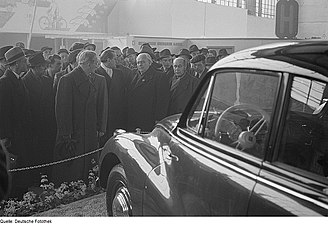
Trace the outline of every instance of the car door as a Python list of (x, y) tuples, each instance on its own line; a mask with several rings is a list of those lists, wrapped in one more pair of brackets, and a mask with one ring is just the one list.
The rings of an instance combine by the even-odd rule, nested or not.
[[(273, 110), (279, 78), (277, 74), (269, 74), (246, 71), (231, 71), (218, 72), (213, 75), (210, 82), (203, 81), (198, 91), (198, 98), (194, 97), (195, 101), (190, 103), (175, 130), (169, 134), (171, 138), (162, 147), (163, 163), (148, 175), (149, 179), (146, 184), (144, 199), (144, 213), (151, 215), (155, 214), (168, 215), (246, 215), (251, 194), (256, 182), (262, 164), (265, 142), (269, 134), (270, 121), (266, 121), (259, 129), (254, 146), (245, 143), (246, 138), (241, 145), (232, 144), (242, 131), (249, 127), (238, 123), (245, 123), (247, 119), (254, 120), (256, 116), (247, 118), (248, 112), (243, 112), (243, 105), (247, 105), (247, 111), (255, 111), (251, 106), (256, 109), (260, 108), (269, 112)], [(229, 123), (222, 126), (222, 131), (217, 131), (218, 120), (224, 111)], [(153, 177), (159, 176), (160, 173), (162, 178), (160, 188), (152, 182)], [(253, 90), (258, 98), (248, 98), (251, 94), (248, 89)], [(227, 111), (232, 106), (236, 106), (236, 111)], [(229, 137), (222, 139), (224, 135)], [(261, 114), (256, 115), (261, 118)], [(263, 97), (266, 93), (267, 97)]]
[(259, 176), (258, 180), (251, 198), (248, 215), (281, 215), (314, 216), (328, 216), (328, 141), (328, 111), (324, 94), (327, 89), (327, 83), (323, 81), (291, 75), (289, 79), (291, 84), (285, 98), (285, 102), (282, 102), (283, 111), (282, 120), (278, 129), (276, 142), (271, 144), (275, 146), (271, 155), (264, 164)]

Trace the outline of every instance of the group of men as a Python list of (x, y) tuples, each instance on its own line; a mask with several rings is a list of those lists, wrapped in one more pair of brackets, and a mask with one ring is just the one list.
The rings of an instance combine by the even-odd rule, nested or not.
[[(211, 55), (215, 52), (199, 50), (197, 46), (192, 44), (189, 49), (181, 49), (177, 55), (171, 54), (170, 49), (164, 49), (158, 52), (147, 43), (142, 45), (139, 52), (127, 47), (122, 50), (118, 47), (108, 47), (102, 50), (99, 56), (95, 52), (96, 48), (95, 44), (75, 42), (69, 49), (60, 49), (56, 54), (52, 54), (52, 47), (44, 47), (39, 51), (27, 49), (22, 46), (5, 46), (0, 49), (0, 138), (1, 149), (8, 154), (7, 162), (11, 168), (31, 168), (26, 170), (11, 173), (12, 184), (10, 197), (21, 197), (30, 186), (38, 186), (40, 179), (40, 174), (47, 174), (56, 185), (80, 179), (88, 183), (88, 172), (95, 165), (91, 163), (97, 161), (99, 153), (87, 154), (104, 146), (115, 130), (119, 128), (134, 132), (138, 127), (143, 131), (151, 131), (156, 122), (167, 116), (182, 112), (187, 103), (197, 86), (199, 81), (207, 73), (207, 68), (217, 62), (217, 56)], [(65, 159), (80, 155), (84, 157), (56, 164), (52, 167), (46, 166), (39, 168), (30, 167), (36, 165), (44, 165), (51, 162), (59, 162)]]

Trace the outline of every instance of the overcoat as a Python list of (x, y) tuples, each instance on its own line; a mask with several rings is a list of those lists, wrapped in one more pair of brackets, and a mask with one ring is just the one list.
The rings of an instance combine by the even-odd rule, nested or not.
[(10, 177), (8, 172), (8, 168), (7, 155), (0, 145), (0, 201), (4, 200), (7, 196), (10, 188)]
[(119, 128), (126, 129), (127, 113), (127, 98), (126, 100), (127, 89), (130, 80), (124, 76), (122, 71), (117, 69), (113, 69), (112, 77), (109, 76), (105, 70), (101, 66), (96, 71), (96, 73), (105, 77), (107, 86), (108, 96), (108, 117), (107, 122), (106, 131), (105, 135), (100, 138), (100, 147), (102, 147), (113, 134), (114, 130)]
[(199, 75), (200, 74), (195, 73), (195, 76), (200, 80), (205, 76), (208, 71), (208, 70), (206, 67), (203, 72)]
[[(16, 77), (14, 73), (8, 68), (0, 79), (0, 139), (8, 138), (11, 144), (8, 148), (8, 152), (16, 156), (15, 168), (23, 168), (28, 166), (27, 158), (29, 153), (27, 148), (28, 144), (28, 138), (27, 134), (29, 131), (28, 124), (29, 126), (30, 115), (28, 107), (28, 95), (27, 90), (22, 81)], [(27, 190), (30, 184), (27, 171), (12, 173), (12, 189), (9, 197), (21, 197)]]
[(174, 75), (174, 71), (173, 66), (170, 66), (166, 72), (164, 69), (164, 67), (161, 67), (161, 69), (167, 76), (170, 81), (172, 80), (170, 79), (172, 79)]
[[(60, 160), (69, 156), (78, 156), (98, 149), (98, 140), (97, 131), (106, 133), (106, 128), (108, 111), (108, 101), (105, 77), (92, 73), (93, 78), (91, 82), (80, 66), (71, 72), (61, 77), (58, 86), (55, 105), (55, 109), (57, 125), (57, 139), (56, 144), (62, 143), (64, 136), (70, 136), (71, 140), (77, 141), (73, 154), (61, 154), (59, 149), (55, 148), (54, 157), (55, 161)], [(56, 185), (60, 185), (63, 181), (67, 182), (81, 180), (88, 184), (88, 176), (89, 170), (93, 167), (92, 163), (93, 159), (97, 162), (98, 158), (98, 152), (90, 155), (73, 160), (60, 164), (53, 169), (53, 178)]]
[(135, 71), (135, 75), (128, 89), (128, 131), (135, 131), (136, 128), (139, 128), (143, 131), (151, 131), (154, 126), (156, 121), (163, 119), (167, 115), (167, 111), (169, 99), (169, 83), (164, 73), (157, 70), (150, 66), (141, 79), (138, 79), (140, 75), (138, 71)]
[(196, 77), (191, 75), (187, 72), (181, 79), (178, 84), (176, 88), (170, 91), (170, 100), (169, 104), (168, 115), (171, 115), (183, 112), (183, 111), (185, 107), (195, 90), (198, 85), (199, 81)]
[[(29, 109), (31, 113), (30, 127), (29, 150), (28, 160), (30, 165), (42, 165), (51, 162), (53, 158), (53, 151), (55, 143), (56, 133), (56, 125), (54, 107), (55, 103), (53, 86), (53, 82), (51, 77), (43, 75), (39, 77), (29, 70), (25, 76), (22, 79), (28, 91), (29, 101)], [(51, 175), (51, 167), (41, 167), (41, 168), (32, 170), (30, 174), (33, 176), (33, 182), (39, 186), (41, 176), (39, 174), (47, 174), (49, 179)]]

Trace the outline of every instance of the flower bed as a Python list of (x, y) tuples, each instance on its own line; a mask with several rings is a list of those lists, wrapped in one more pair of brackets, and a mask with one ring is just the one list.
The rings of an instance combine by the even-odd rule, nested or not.
[(36, 213), (43, 212), (56, 207), (62, 204), (66, 204), (103, 192), (101, 188), (97, 186), (98, 177), (95, 175), (98, 171), (97, 167), (93, 168), (95, 169), (89, 171), (89, 182), (87, 186), (82, 180), (62, 183), (58, 188), (55, 188), (53, 183), (49, 183), (46, 175), (41, 175), (41, 183), (40, 188), (25, 193), (22, 200), (12, 199), (7, 200), (0, 203), (0, 216), (30, 216)]

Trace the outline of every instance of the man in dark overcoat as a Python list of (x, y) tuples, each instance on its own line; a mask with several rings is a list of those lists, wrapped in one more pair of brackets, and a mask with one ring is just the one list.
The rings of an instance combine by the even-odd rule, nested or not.
[(5, 54), (8, 50), (12, 48), (14, 46), (4, 46), (0, 48), (0, 77), (2, 77), (4, 73), (7, 68), (6, 64), (5, 66), (6, 63)]
[(208, 71), (208, 69), (206, 67), (206, 59), (204, 55), (200, 54), (195, 56), (190, 60), (191, 64), (191, 65), (195, 72), (195, 77), (196, 77), (201, 80), (205, 75)]
[[(95, 71), (99, 64), (95, 51), (85, 50), (79, 54), (77, 59), (79, 66), (69, 73), (61, 77), (58, 86), (55, 107), (57, 126), (57, 135), (56, 146), (54, 156), (55, 161), (82, 155), (98, 149), (98, 140), (106, 131), (108, 108), (108, 99), (107, 94), (106, 81), (104, 77), (95, 73)], [(88, 184), (88, 176), (89, 170), (93, 168), (92, 159), (97, 162), (99, 153), (94, 153), (89, 155), (60, 164), (53, 168), (53, 178), (55, 185), (59, 185), (65, 181), (67, 182), (81, 180)], [(69, 143), (76, 146), (73, 148), (57, 148), (61, 142)]]
[(128, 89), (128, 131), (135, 131), (136, 128), (139, 128), (143, 131), (151, 131), (154, 126), (156, 121), (163, 119), (167, 114), (168, 105), (169, 97), (169, 83), (164, 74), (151, 66), (152, 62), (151, 56), (147, 53), (140, 53), (137, 58), (137, 65), (138, 69), (135, 73), (134, 79), (132, 81)]
[(168, 115), (172, 115), (174, 114), (183, 112), (184, 109), (190, 98), (198, 85), (198, 79), (187, 72), (187, 63), (184, 58), (180, 57), (177, 57), (173, 62), (174, 73), (174, 77), (172, 78), (170, 92), (170, 100), (169, 104)]
[(166, 74), (168, 79), (171, 80), (174, 74), (173, 65), (173, 55), (171, 53), (169, 49), (163, 49), (159, 54), (159, 60), (162, 65), (161, 70)]
[[(30, 69), (22, 79), (28, 91), (29, 101), (29, 109), (31, 113), (31, 122), (29, 135), (30, 135), (29, 155), (28, 160), (30, 165), (41, 165), (52, 162), (56, 135), (56, 126), (54, 108), (55, 100), (54, 91), (52, 87), (53, 83), (53, 78), (49, 76), (46, 76), (46, 69), (49, 63), (44, 58), (42, 52), (37, 52), (28, 58), (28, 65)], [(43, 174), (47, 174), (49, 179), (51, 174), (51, 167), (43, 167), (31, 170), (30, 173), (33, 185), (37, 187), (40, 185), (41, 175)]]
[[(20, 47), (14, 47), (6, 52), (5, 57), (7, 62), (8, 68), (0, 79), (0, 143), (2, 148), (9, 153), (11, 160), (11, 167), (22, 168), (28, 166), (26, 161), (28, 154), (27, 147), (28, 145), (27, 138), (29, 120), (28, 103), (28, 98), (27, 91), (21, 79), (21, 75), (27, 71), (27, 64), (26, 59), (22, 50)], [(16, 197), (21, 198), (24, 193), (27, 192), (29, 185), (29, 181), (28, 172), (24, 171), (14, 172), (11, 174), (12, 178), (12, 188), (9, 197)]]
[(78, 66), (78, 64), (76, 60), (77, 56), (81, 51), (81, 49), (77, 49), (69, 53), (68, 60), (69, 64), (65, 69), (61, 71), (56, 73), (54, 77), (53, 85), (55, 93), (57, 92), (57, 89), (60, 78), (66, 74), (70, 72)]
[(126, 78), (121, 70), (116, 69), (116, 65), (115, 54), (112, 50), (108, 49), (101, 53), (100, 58), (101, 63), (100, 67), (96, 69), (96, 73), (101, 75), (105, 77), (107, 86), (108, 94), (108, 117), (107, 122), (106, 133), (100, 139), (100, 147), (102, 147), (113, 134), (114, 130), (119, 128), (126, 129), (126, 117), (127, 119), (126, 110), (127, 104), (126, 97), (127, 87), (128, 87), (130, 80)]

